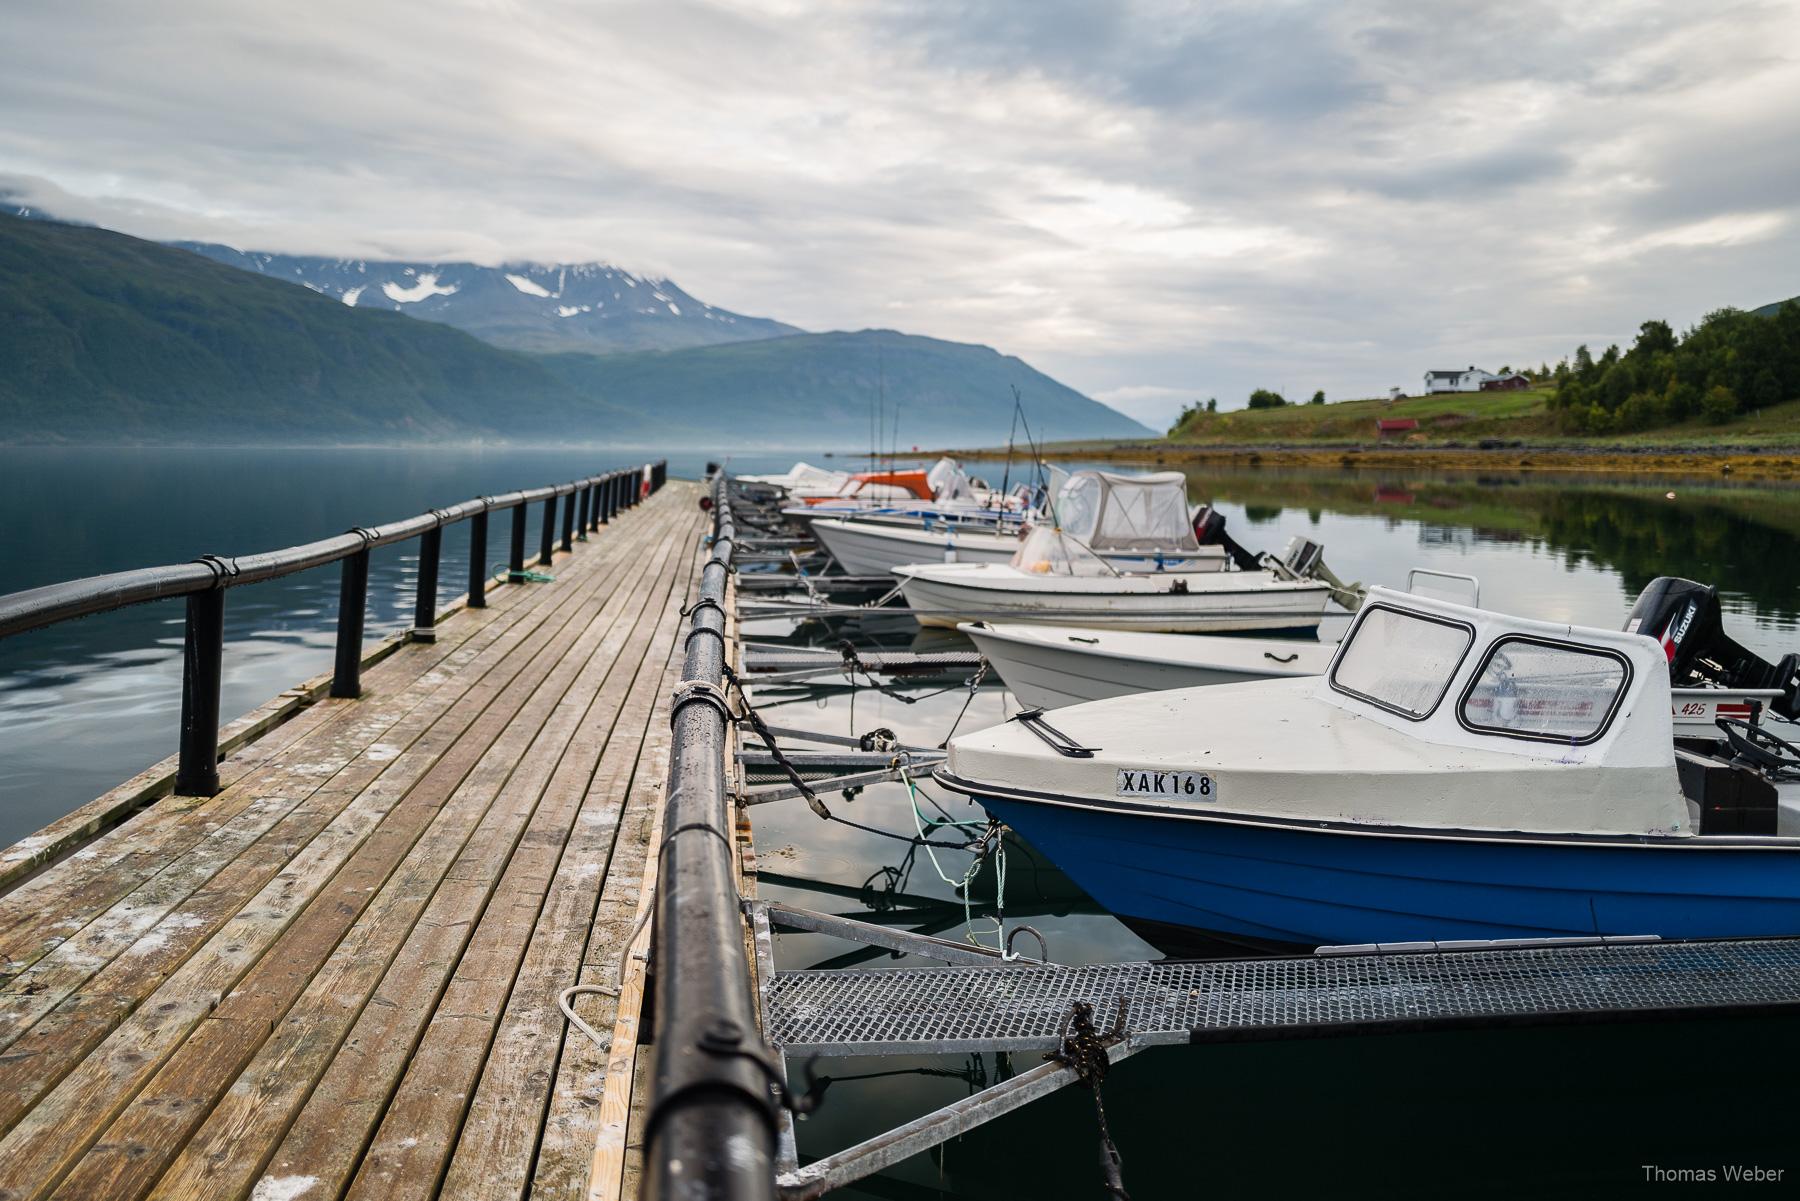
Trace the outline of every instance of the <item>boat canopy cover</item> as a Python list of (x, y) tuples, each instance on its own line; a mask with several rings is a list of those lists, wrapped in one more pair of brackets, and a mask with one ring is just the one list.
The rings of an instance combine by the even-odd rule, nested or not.
[(1177, 472), (1127, 475), (1096, 471), (1075, 472), (1056, 499), (1055, 516), (1062, 530), (1100, 552), (1132, 550), (1139, 551), (1198, 552), (1198, 547), (1188, 509), (1185, 477)]
[(1073, 576), (1117, 576), (1119, 572), (1075, 537), (1053, 526), (1037, 526), (1032, 529), (1013, 556), (1010, 564), (1018, 570), (1038, 575)]
[(958, 462), (951, 458), (943, 457), (927, 472), (927, 481), (935, 499), (941, 501), (978, 499), (968, 477)]

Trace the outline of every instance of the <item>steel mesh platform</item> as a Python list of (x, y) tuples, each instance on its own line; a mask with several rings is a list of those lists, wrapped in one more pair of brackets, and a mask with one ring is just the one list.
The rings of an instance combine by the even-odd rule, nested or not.
[(1434, 1024), (1489, 1025), (1795, 1006), (1800, 1015), (1800, 938), (1341, 955), (1183, 963), (1125, 963), (1066, 968), (1035, 966), (911, 968), (888, 971), (801, 971), (777, 973), (768, 992), (766, 1020), (769, 1040), (786, 1053), (835, 1055), (1053, 1049), (1073, 1002), (1081, 999), (1095, 1006), (1097, 1026), (1110, 1026), (1121, 997), (1129, 1003), (1125, 1027), (1140, 1045), (1421, 1027)]

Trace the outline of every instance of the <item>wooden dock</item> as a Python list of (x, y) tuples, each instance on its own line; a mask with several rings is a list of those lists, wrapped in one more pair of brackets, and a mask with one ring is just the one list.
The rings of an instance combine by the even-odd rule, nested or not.
[[(224, 791), (206, 799), (162, 797), (0, 895), (0, 1199), (245, 1198), (284, 1201), (610, 1197), (621, 1189), (633, 1078), (632, 1037), (609, 1053), (564, 1021), (557, 995), (577, 983), (608, 990), (581, 997), (576, 1011), (601, 1034), (637, 1028), (642, 965), (623, 954), (651, 887), (667, 767), (670, 694), (681, 670), (681, 609), (696, 588), (707, 528), (696, 485), (674, 482), (554, 560), (554, 582), (495, 587), (484, 609), (456, 609), (438, 624), (436, 642), (396, 640), (365, 668), (360, 700), (327, 699), (315, 682), (272, 704), (220, 765)], [(75, 814), (25, 848), (68, 845), (92, 815)]]

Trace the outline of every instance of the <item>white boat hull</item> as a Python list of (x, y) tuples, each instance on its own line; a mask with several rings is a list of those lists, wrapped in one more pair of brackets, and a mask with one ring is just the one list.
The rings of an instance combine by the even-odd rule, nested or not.
[(844, 570), (852, 574), (889, 574), (901, 566), (920, 563), (967, 562), (1007, 564), (1021, 541), (1016, 535), (962, 530), (952, 535), (942, 528), (929, 532), (920, 527), (821, 519), (811, 522), (812, 533)]
[(1237, 631), (1310, 631), (1317, 628), (1329, 597), (1329, 588), (1313, 580), (1287, 581), (1265, 572), (1144, 574), (1119, 577), (1036, 577), (1008, 568), (959, 564), (907, 566), (898, 570), (906, 600), (922, 626), (949, 627), (980, 620), (1181, 633), (1211, 633)]
[(1328, 664), (1336, 645), (1280, 639), (1108, 631), (1070, 627), (974, 623), (960, 626), (1023, 705), (1048, 709), (1143, 692), (1255, 680), (1320, 674)]

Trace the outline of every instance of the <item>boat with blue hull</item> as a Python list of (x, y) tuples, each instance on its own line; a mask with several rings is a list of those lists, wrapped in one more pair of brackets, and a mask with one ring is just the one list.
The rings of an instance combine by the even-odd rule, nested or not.
[[(977, 800), (1060, 866), (1098, 902), (1165, 946), (1208, 940), (1259, 947), (1605, 935), (1693, 938), (1800, 934), (1800, 763), (1775, 730), (1795, 708), (1793, 672), (1746, 721), (1727, 720), (1717, 753), (1674, 733), (1669, 695), (1679, 611), (1627, 633), (1537, 622), (1376, 588), (1322, 678), (1219, 685), (1129, 696), (1034, 714), (953, 740), (938, 781)], [(1749, 683), (1779, 683), (1774, 669)]]

